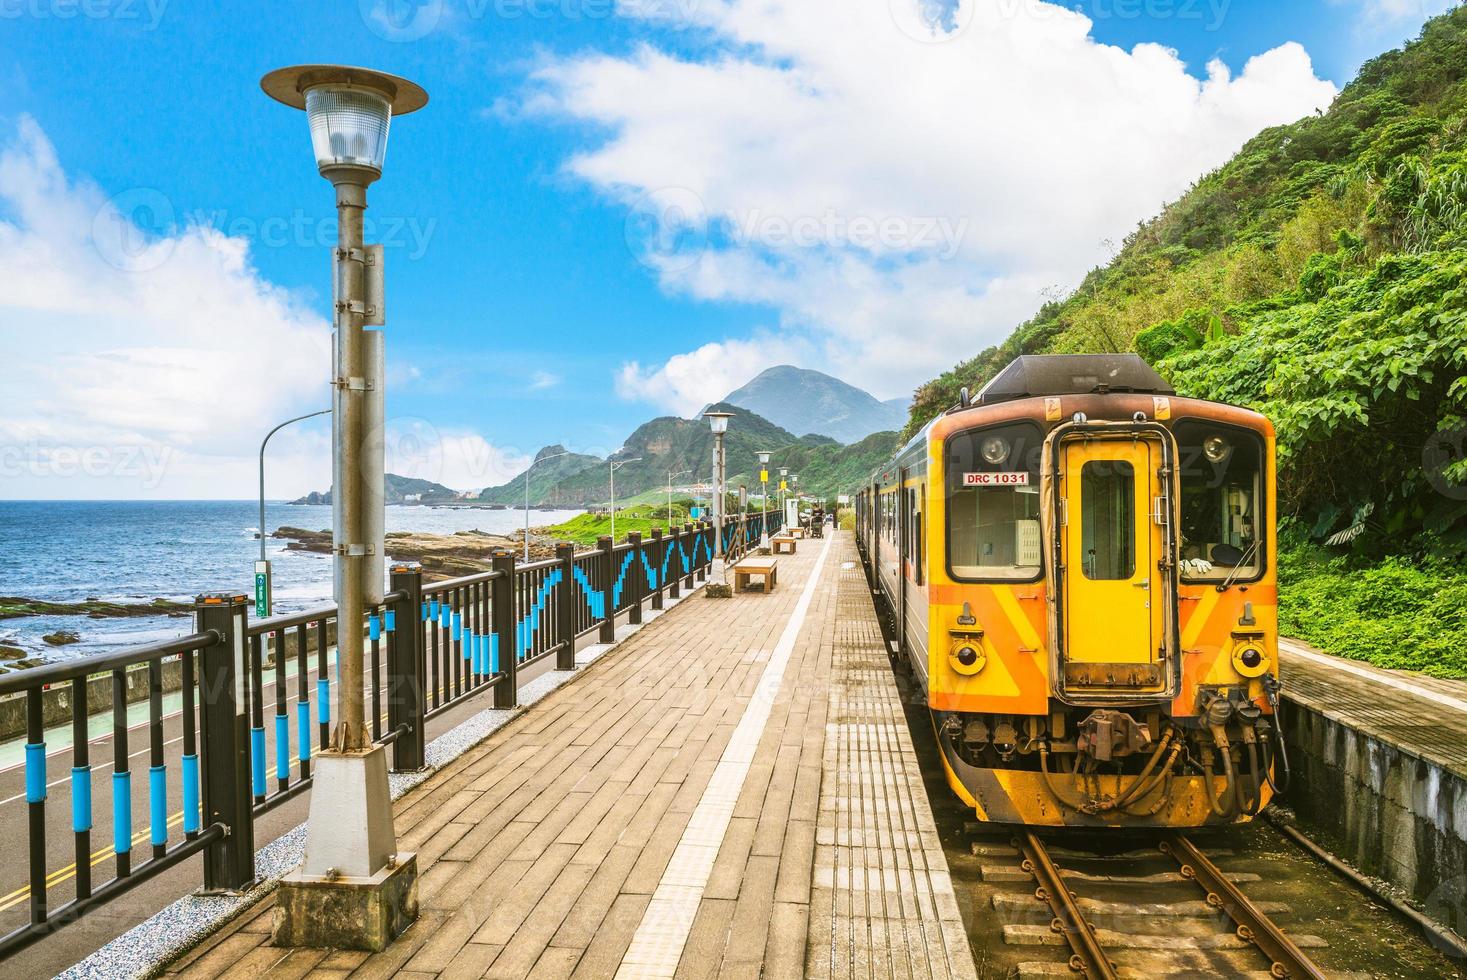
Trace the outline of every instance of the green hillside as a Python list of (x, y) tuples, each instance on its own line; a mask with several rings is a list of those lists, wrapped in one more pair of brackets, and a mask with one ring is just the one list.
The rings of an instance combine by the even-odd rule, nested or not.
[[(827, 497), (850, 492), (894, 455), (899, 445), (898, 433), (889, 431), (874, 433), (849, 446), (813, 440), (809, 437), (771, 453), (771, 493), (777, 487), (777, 469), (784, 466), (799, 477), (798, 485), (801, 492)], [(729, 476), (729, 486), (747, 485), (757, 493), (757, 468)]]
[(1184, 394), (1253, 406), (1273, 419), (1279, 434), (1282, 531), (1292, 550), (1285, 563), (1284, 613), (1308, 608), (1289, 628), (1340, 652), (1453, 675), (1467, 675), (1467, 627), (1459, 602), (1445, 613), (1433, 605), (1445, 594), (1462, 596), (1467, 544), (1467, 193), (1467, 8), (1429, 21), (1418, 40), (1368, 62), (1326, 113), (1259, 133), (1230, 161), (1129, 236), (1113, 263), (1092, 271), (1069, 298), (1047, 305), (1006, 339), (918, 389), (908, 433), (954, 403), (961, 385), (976, 390), (1018, 354), (1138, 350)]
[[(545, 447), (536, 454), (536, 462), (529, 471), (530, 500), (534, 503), (562, 504), (579, 502), (563, 500), (557, 492), (558, 485), (571, 477), (595, 468), (604, 468), (604, 460), (596, 456), (569, 452), (559, 444)], [(483, 489), (478, 498), (483, 501), (508, 505), (523, 504), (525, 487), (523, 474), (501, 486)]]

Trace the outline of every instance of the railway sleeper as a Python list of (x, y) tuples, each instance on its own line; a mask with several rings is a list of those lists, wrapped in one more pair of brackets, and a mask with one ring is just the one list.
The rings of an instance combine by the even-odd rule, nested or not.
[[(1105, 916), (1110, 917), (1227, 919), (1226, 913), (1202, 899), (1171, 902), (1134, 903), (1112, 901), (1077, 895), (1076, 902), (1089, 917)], [(1021, 912), (1038, 909), (1032, 895), (1021, 893), (997, 893), (992, 896), (991, 905), (996, 910), (1004, 912)], [(1255, 907), (1265, 914), (1273, 915), (1286, 914), (1292, 911), (1288, 904), (1280, 902), (1254, 902)], [(1169, 922), (1166, 928), (1174, 928)]]

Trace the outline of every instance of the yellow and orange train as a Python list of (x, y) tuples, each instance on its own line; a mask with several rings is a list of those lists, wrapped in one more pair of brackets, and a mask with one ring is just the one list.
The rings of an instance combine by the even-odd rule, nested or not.
[(930, 422), (856, 496), (857, 537), (875, 589), (884, 600), (899, 651), (925, 692), (950, 786), (983, 820), (1028, 825), (1182, 827), (1247, 820), (1268, 802), (1287, 763), (1275, 723), (1278, 687), (1274, 432), (1266, 417), (1242, 408), (1180, 397), (1136, 355), (1056, 355), (1018, 357), (977, 395)]

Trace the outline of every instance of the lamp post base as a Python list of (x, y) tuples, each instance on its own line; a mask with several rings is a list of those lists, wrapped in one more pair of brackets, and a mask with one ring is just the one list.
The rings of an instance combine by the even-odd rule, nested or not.
[(418, 917), (418, 897), (416, 855), (409, 853), (397, 855), (397, 861), (369, 877), (327, 877), (304, 874), (299, 868), (281, 879), (273, 925), (273, 941), (276, 946), (382, 951)]
[(302, 865), (281, 880), (273, 930), (277, 946), (325, 947), (381, 951), (418, 916), (416, 855), (397, 853), (385, 747), (374, 746), (359, 752), (327, 751), (317, 757)]

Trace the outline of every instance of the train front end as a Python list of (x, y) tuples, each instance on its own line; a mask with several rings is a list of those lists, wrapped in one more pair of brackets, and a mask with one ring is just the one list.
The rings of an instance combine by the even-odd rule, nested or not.
[(925, 681), (949, 783), (982, 820), (1031, 825), (1190, 827), (1247, 820), (1272, 798), (1280, 740), (1274, 721), (1277, 701), (1277, 609), (1273, 430), (1266, 419), (1245, 409), (1179, 398), (1136, 356), (1020, 357), (969, 406), (953, 411), (930, 426), (927, 442)]

